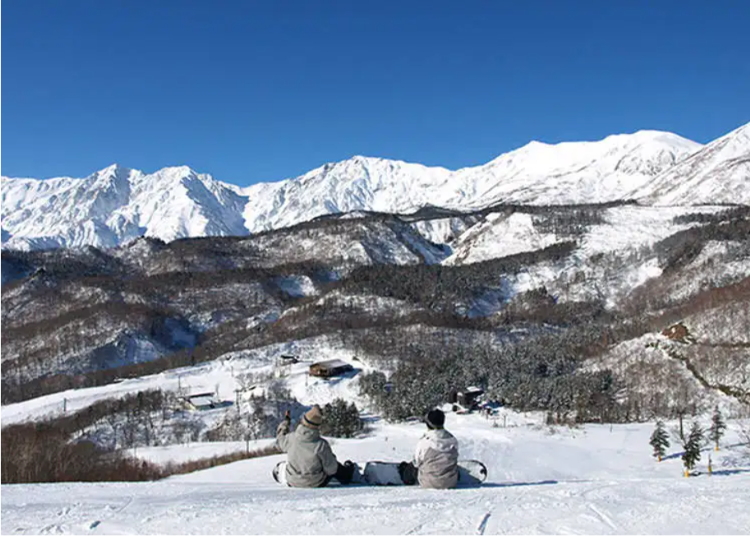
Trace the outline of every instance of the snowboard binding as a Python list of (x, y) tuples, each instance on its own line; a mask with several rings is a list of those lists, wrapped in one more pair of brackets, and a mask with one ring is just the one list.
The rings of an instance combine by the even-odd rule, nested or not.
[(418, 470), (411, 462), (403, 462), (399, 463), (398, 468), (398, 472), (404, 485), (416, 485), (418, 480)]
[(351, 484), (354, 480), (355, 474), (358, 468), (356, 464), (350, 460), (346, 460), (343, 464), (339, 464), (337, 472), (334, 477), (337, 481), (343, 485)]

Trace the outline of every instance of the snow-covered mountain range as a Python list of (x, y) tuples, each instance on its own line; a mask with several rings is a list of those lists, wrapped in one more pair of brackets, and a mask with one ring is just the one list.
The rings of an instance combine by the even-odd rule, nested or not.
[(114, 165), (81, 179), (64, 177), (45, 180), (2, 177), (2, 240), (4, 248), (30, 249), (92, 245), (102, 247), (116, 246), (139, 236), (149, 236), (168, 241), (183, 237), (241, 235), (293, 225), (324, 215), (360, 211), (407, 213), (429, 206), (468, 211), (503, 203), (543, 205), (597, 203), (630, 199), (653, 205), (750, 204), (750, 123), (705, 146), (667, 132), (645, 131), (608, 137), (596, 142), (569, 142), (552, 145), (536, 142), (502, 155), (484, 165), (452, 171), (445, 168), (360, 156), (320, 167), (296, 178), (241, 188), (185, 167), (168, 167), (151, 174)]

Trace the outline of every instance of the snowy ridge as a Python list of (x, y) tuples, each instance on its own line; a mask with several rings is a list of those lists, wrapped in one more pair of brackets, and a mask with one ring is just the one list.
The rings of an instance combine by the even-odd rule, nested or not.
[(481, 198), (492, 203), (504, 202), (540, 205), (598, 203), (625, 199), (630, 187), (647, 184), (651, 178), (700, 148), (699, 144), (670, 133), (655, 131), (641, 131), (628, 135), (614, 135), (597, 142), (566, 142), (553, 145), (533, 141), (524, 147), (501, 156), (476, 170), (462, 170), (469, 182), (476, 176), (486, 175), (486, 189), (480, 192)]
[(693, 205), (714, 203), (741, 204), (750, 204), (750, 195), (747, 188), (750, 183), (750, 123), (749, 123), (714, 141), (673, 167), (669, 168), (644, 187), (633, 192), (633, 197), (642, 198), (644, 202), (657, 205)]
[[(83, 179), (65, 177), (46, 180), (2, 178), (2, 247), (24, 249), (85, 246), (111, 247), (144, 235), (168, 241), (183, 237), (241, 235), (293, 225), (325, 215), (365, 211), (410, 213), (429, 206), (468, 211), (501, 203), (545, 205), (610, 202), (644, 195), (650, 183), (700, 149), (701, 145), (671, 133), (644, 130), (633, 134), (614, 135), (596, 142), (569, 142), (552, 145), (534, 141), (480, 166), (453, 171), (443, 168), (363, 156), (325, 165), (293, 179), (241, 188), (195, 172), (187, 167), (169, 167), (150, 174), (114, 165)], [(747, 137), (735, 136), (732, 155), (747, 149)], [(732, 189), (743, 194), (734, 202), (750, 203), (740, 187)], [(716, 167), (727, 154), (728, 150), (715, 153)], [(742, 181), (742, 167), (729, 181)]]

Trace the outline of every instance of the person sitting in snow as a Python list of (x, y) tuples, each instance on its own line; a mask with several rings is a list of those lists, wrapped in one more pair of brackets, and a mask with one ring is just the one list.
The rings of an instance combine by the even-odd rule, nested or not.
[(353, 475), (354, 465), (348, 461), (343, 465), (338, 462), (328, 442), (321, 437), (319, 428), (323, 420), (323, 414), (319, 405), (314, 405), (302, 418), (295, 431), (291, 432), (291, 418), (288, 410), (284, 418), (277, 428), (276, 443), (281, 451), (287, 453), (286, 476), (286, 483), (293, 487), (312, 488), (326, 486), (333, 477), (343, 484), (350, 483)]
[(405, 484), (415, 484), (418, 480), (419, 485), (425, 488), (442, 489), (454, 488), (457, 484), (459, 475), (458, 466), (458, 441), (454, 436), (443, 428), (445, 420), (445, 415), (440, 409), (432, 409), (424, 419), (428, 429), (417, 444), (413, 463), (401, 462), (399, 471)]

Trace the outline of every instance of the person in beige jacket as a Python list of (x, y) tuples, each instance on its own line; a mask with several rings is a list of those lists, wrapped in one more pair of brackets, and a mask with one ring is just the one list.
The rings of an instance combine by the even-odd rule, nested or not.
[(436, 489), (448, 489), (456, 487), (459, 478), (458, 461), (459, 456), (458, 441), (453, 435), (443, 428), (445, 420), (445, 415), (440, 409), (433, 409), (426, 416), (424, 421), (428, 429), (417, 444), (413, 463), (403, 462), (399, 465), (399, 472), (404, 483), (410, 485), (418, 483), (421, 487)]
[(286, 474), (286, 481), (289, 486), (305, 488), (325, 487), (333, 477), (343, 484), (348, 484), (352, 478), (354, 466), (349, 462), (345, 465), (340, 464), (333, 453), (329, 444), (320, 434), (319, 428), (323, 421), (323, 415), (320, 407), (316, 405), (304, 414), (294, 432), (291, 431), (291, 419), (288, 411), (284, 419), (277, 428), (276, 443), (281, 451), (287, 453)]

